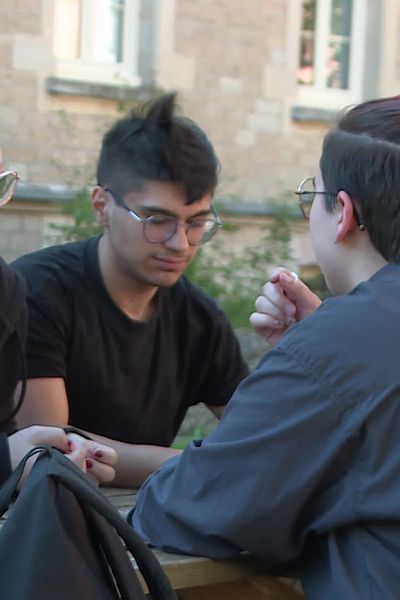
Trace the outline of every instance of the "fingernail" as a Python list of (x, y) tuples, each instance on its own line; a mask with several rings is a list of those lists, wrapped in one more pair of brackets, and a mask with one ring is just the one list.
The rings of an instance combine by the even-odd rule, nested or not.
[(289, 274), (287, 273), (282, 273), (280, 277), (281, 277), (281, 279), (287, 283), (292, 283), (297, 280), (299, 279), (296, 273), (294, 272), (290, 272)]
[(294, 324), (295, 322), (296, 324), (296, 319), (294, 318), (288, 318), (287, 320), (287, 324), (290, 325)]
[(283, 322), (279, 320), (275, 320), (274, 322), (276, 327), (278, 328), (282, 328), (284, 327), (284, 323)]
[(94, 452), (94, 456), (97, 458), (102, 458), (103, 456), (103, 451), (99, 450), (97, 450)]
[(87, 458), (85, 462), (86, 462), (86, 466), (89, 470), (90, 469), (92, 468), (94, 463), (92, 459), (88, 458)]

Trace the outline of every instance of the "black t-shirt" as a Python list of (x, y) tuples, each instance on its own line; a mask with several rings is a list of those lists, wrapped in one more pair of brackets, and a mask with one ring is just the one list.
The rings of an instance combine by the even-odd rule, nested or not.
[(10, 269), (4, 261), (0, 258), (0, 431), (10, 433), (16, 429), (15, 422), (11, 417), (14, 406), (14, 393), (18, 380), (23, 376), (24, 354), (24, 347), (26, 332), (26, 319), (25, 286), (22, 280), (14, 270)]
[(27, 347), (28, 377), (61, 377), (65, 380), (69, 402), (70, 423), (83, 429), (126, 442), (170, 445), (189, 406), (201, 402), (214, 406), (225, 405), (238, 384), (249, 371), (242, 358), (237, 340), (225, 316), (207, 295), (183, 277), (173, 287), (158, 291), (158, 308), (148, 322), (134, 321), (122, 312), (108, 294), (102, 281), (98, 260), (98, 237), (87, 240), (48, 248), (17, 259), (13, 266), (25, 276), (28, 286), (29, 329)]

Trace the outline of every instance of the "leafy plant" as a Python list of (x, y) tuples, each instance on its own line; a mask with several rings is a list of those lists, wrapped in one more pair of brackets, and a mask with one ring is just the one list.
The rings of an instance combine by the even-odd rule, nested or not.
[(191, 432), (185, 435), (178, 435), (173, 442), (171, 446), (176, 449), (185, 449), (187, 445), (191, 443), (192, 440), (197, 439), (201, 439), (205, 437), (210, 431), (215, 428), (215, 424), (209, 429), (205, 427), (200, 423), (195, 426)]
[[(218, 301), (219, 305), (229, 317), (234, 327), (249, 327), (249, 314), (254, 311), (254, 302), (260, 291), (260, 287), (269, 265), (284, 264), (291, 260), (290, 242), (292, 230), (292, 218), (290, 209), (285, 203), (275, 205), (274, 215), (267, 224), (263, 226), (265, 233), (257, 246), (247, 246), (240, 249), (234, 255), (224, 248), (224, 243), (222, 239), (218, 238), (207, 246), (201, 249), (196, 258), (187, 269), (186, 274), (190, 279)], [(224, 227), (225, 232), (229, 235), (229, 228)]]
[(71, 200), (62, 205), (61, 213), (70, 218), (69, 222), (61, 224), (57, 223), (53, 223), (49, 226), (56, 232), (56, 237), (61, 241), (75, 241), (97, 235), (101, 234), (101, 228), (97, 223), (94, 216), (90, 200), (90, 194), (85, 187)]

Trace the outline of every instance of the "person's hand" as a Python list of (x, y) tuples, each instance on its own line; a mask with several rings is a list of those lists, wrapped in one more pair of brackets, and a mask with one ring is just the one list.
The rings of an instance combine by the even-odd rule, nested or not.
[[(56, 448), (66, 454), (69, 450), (68, 438), (62, 429), (57, 427), (41, 426), (34, 425), (20, 430), (9, 436), (8, 440), (11, 464), (12, 470), (14, 470), (26, 453), (36, 446), (48, 445)], [(28, 459), (23, 475), (21, 479), (21, 484), (25, 480), (38, 456), (38, 454)]]
[(66, 455), (81, 468), (86, 473), (87, 473), (94, 482), (100, 484), (111, 482), (115, 476), (115, 471), (113, 467), (117, 460), (117, 454), (114, 449), (94, 441), (85, 438), (77, 434), (69, 433), (67, 435), (69, 446), (69, 451)]
[[(117, 459), (116, 451), (94, 441), (88, 440), (76, 434), (66, 434), (62, 428), (56, 427), (34, 425), (16, 432), (8, 437), (11, 464), (13, 471), (26, 453), (36, 446), (48, 445), (57, 448), (82, 469), (96, 483), (108, 483), (114, 478), (115, 474), (113, 467)], [(38, 456), (34, 456), (28, 460), (23, 477), (21, 482), (24, 482)]]
[(255, 305), (256, 311), (250, 315), (250, 322), (257, 332), (267, 341), (274, 346), (292, 324), (305, 318), (316, 310), (322, 302), (293, 272), (281, 267), (274, 270), (269, 280), (262, 288), (262, 294), (256, 300)]

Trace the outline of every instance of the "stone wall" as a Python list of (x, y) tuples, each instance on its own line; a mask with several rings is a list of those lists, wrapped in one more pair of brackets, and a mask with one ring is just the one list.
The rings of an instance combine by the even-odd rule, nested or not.
[(287, 46), (289, 1), (285, 0), (240, 2), (226, 0), (197, 2), (192, 0), (179, 0), (175, 3), (176, 13), (174, 24), (175, 41), (173, 58), (186, 63), (185, 77), (174, 72), (160, 73), (161, 83), (169, 87), (181, 89), (184, 109), (209, 132), (221, 159), (222, 167), (220, 194), (247, 198), (282, 198), (304, 175), (315, 171), (319, 153), (321, 136), (327, 126), (322, 123), (297, 125), (289, 119), (290, 108), (296, 101), (296, 86), (290, 50)]
[[(183, 110), (205, 128), (216, 147), (223, 167), (218, 195), (245, 198), (283, 198), (305, 175), (315, 173), (322, 136), (328, 124), (324, 120), (333, 114), (326, 111), (297, 111), (296, 63), (298, 46), (299, 0), (142, 0), (140, 48), (140, 70), (144, 83), (153, 85), (157, 90), (176, 90)], [(55, 0), (27, 0), (23, 2), (3, 0), (0, 6), (0, 71), (2, 78), (0, 93), (0, 138), (7, 164), (18, 169), (23, 180), (34, 183), (90, 184), (95, 182), (94, 169), (102, 135), (112, 122), (136, 99), (143, 96), (142, 90), (123, 85), (121, 89), (104, 86), (56, 84), (57, 64), (53, 49), (53, 18)], [(397, 0), (365, 0), (369, 17), (368, 28), (374, 31), (373, 42), (367, 45), (368, 64), (373, 64), (379, 76), (368, 78), (367, 96), (398, 92), (400, 52), (398, 41), (400, 6)]]
[[(38, 206), (31, 203), (15, 203), (2, 207), (0, 215), (0, 254), (6, 261), (10, 261), (15, 258), (21, 255), (43, 247), (48, 223), (55, 210), (46, 205)], [(53, 217), (57, 220), (57, 216)]]

